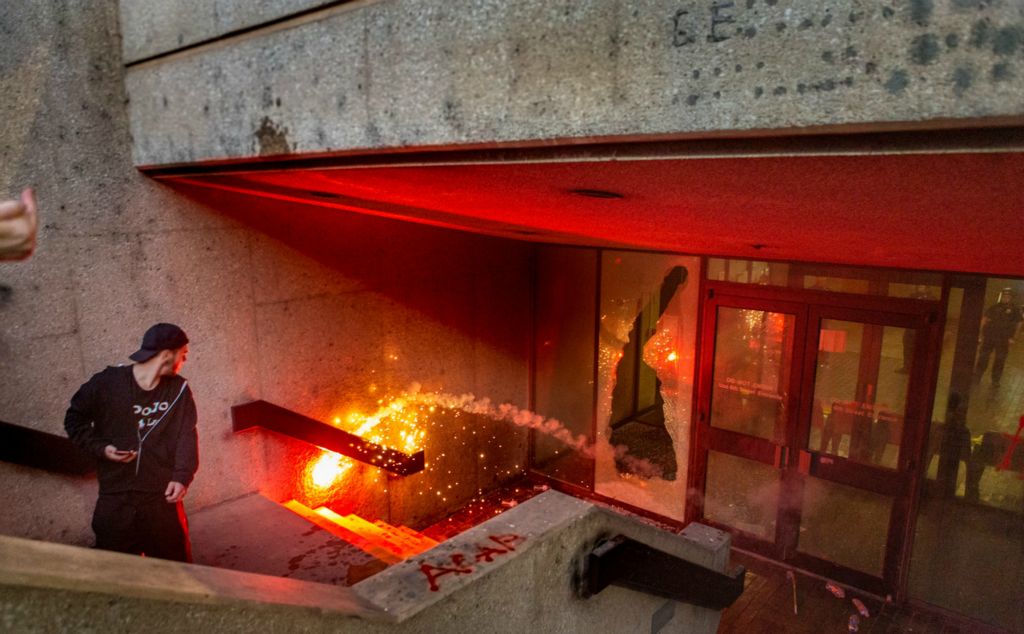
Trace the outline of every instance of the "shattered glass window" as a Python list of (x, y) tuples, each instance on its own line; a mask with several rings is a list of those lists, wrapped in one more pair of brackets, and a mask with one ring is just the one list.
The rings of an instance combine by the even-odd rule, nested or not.
[(602, 253), (598, 345), (597, 437), (595, 444), (595, 492), (676, 519), (682, 519), (684, 513), (692, 404), (700, 261), (697, 257), (614, 251)]

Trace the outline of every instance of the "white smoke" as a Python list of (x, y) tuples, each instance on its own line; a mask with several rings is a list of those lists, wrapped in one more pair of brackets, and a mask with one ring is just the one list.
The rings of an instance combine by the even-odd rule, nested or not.
[(422, 392), (420, 384), (414, 383), (401, 397), (407, 402), (425, 404), (476, 415), (481, 415), (496, 421), (500, 421), (535, 430), (561, 442), (571, 449), (590, 458), (594, 458), (594, 448), (586, 436), (573, 434), (564, 424), (556, 419), (547, 417), (509, 403), (495, 404), (487, 397), (478, 398), (471, 393), (456, 395), (441, 393)]

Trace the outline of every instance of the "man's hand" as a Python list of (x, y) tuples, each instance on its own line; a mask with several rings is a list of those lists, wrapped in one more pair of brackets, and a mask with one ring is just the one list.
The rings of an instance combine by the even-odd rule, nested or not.
[(37, 227), (37, 207), (34, 193), (31, 188), (26, 188), (21, 195), (21, 200), (0, 201), (0, 260), (20, 260), (28, 257), (35, 248)]
[(187, 486), (175, 481), (170, 481), (165, 491), (165, 498), (168, 503), (178, 503), (184, 498), (187, 492)]
[(108, 460), (116, 462), (127, 463), (131, 462), (137, 457), (137, 452), (133, 450), (119, 450), (113, 445), (107, 445), (104, 449), (104, 455)]

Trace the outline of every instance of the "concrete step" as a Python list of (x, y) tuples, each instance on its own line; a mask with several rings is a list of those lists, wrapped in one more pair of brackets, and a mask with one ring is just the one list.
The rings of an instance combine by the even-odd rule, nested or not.
[(438, 542), (416, 531), (405, 526), (396, 526), (390, 525), (378, 519), (374, 524), (388, 535), (390, 539), (396, 543), (402, 544), (407, 550), (412, 551), (417, 554), (436, 546)]
[(379, 520), (373, 523), (375, 527), (379, 529), (385, 538), (392, 543), (399, 546), (404, 550), (416, 549), (417, 542), (408, 535), (400, 531), (397, 528)]
[(360, 549), (376, 558), (389, 564), (397, 563), (403, 560), (403, 558), (360, 534), (347, 528), (341, 521), (343, 518), (329, 509), (322, 507), (314, 510), (294, 500), (282, 504), (286, 508), (328, 532)]
[(440, 542), (420, 532), (403, 525), (396, 526), (396, 529), (407, 535), (423, 546), (424, 550), (432, 548), (440, 543)]
[(372, 522), (353, 514), (342, 516), (325, 507), (311, 509), (294, 499), (284, 504), (285, 507), (327, 531), (386, 563), (396, 563), (435, 547), (439, 542), (405, 526), (393, 526), (380, 520)]
[(395, 527), (379, 520), (372, 523), (356, 515), (349, 515), (342, 518), (342, 526), (362, 536), (378, 546), (384, 548), (405, 559), (420, 553), (437, 543), (426, 546), (419, 540), (411, 540), (408, 535), (404, 534)]

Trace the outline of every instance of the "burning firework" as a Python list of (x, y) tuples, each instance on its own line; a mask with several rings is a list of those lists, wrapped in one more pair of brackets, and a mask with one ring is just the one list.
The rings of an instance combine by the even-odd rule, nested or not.
[(423, 392), (419, 384), (413, 384), (406, 392), (390, 400), (382, 399), (378, 401), (379, 409), (371, 415), (350, 414), (344, 424), (340, 417), (333, 419), (336, 425), (371, 442), (407, 453), (413, 453), (422, 449), (428, 427), (432, 426), (438, 410), (484, 416), (490, 419), (532, 429), (553, 437), (575, 450), (592, 456), (593, 450), (585, 436), (573, 434), (559, 421), (507, 403), (496, 405), (487, 398), (478, 398), (470, 393), (459, 395)]
[[(464, 467), (458, 464), (467, 451), (478, 456), (481, 462), (478, 473), (488, 472), (487, 478), (504, 479), (522, 474), (521, 464), (512, 460), (501, 461), (503, 443), (510, 442), (500, 431), (466, 421), (460, 423), (456, 419), (469, 415), (533, 430), (559, 441), (570, 450), (592, 459), (596, 456), (595, 446), (587, 436), (575, 434), (559, 421), (507, 403), (497, 404), (469, 393), (459, 395), (436, 392), (424, 392), (418, 384), (414, 384), (399, 396), (381, 398), (372, 414), (351, 413), (332, 419), (335, 426), (374, 444), (408, 454), (423, 451), (430, 438), (445, 439), (430, 450), (426, 471), (437, 476), (414, 480), (412, 492), (424, 499), (445, 503), (470, 501), (470, 496), (483, 496), (484, 490), (476, 479), (467, 481), (457, 477)], [(387, 490), (386, 474), (375, 470), (353, 469), (354, 461), (333, 452), (322, 450), (307, 459), (300, 473), (300, 490), (294, 496), (311, 506), (325, 505), (348, 510), (356, 503), (352, 487), (370, 477)], [(630, 462), (631, 472), (643, 478), (662, 477), (661, 469), (647, 461), (629, 456), (626, 446), (612, 447), (615, 454)], [(668, 357), (675, 350), (667, 349), (664, 353)]]

